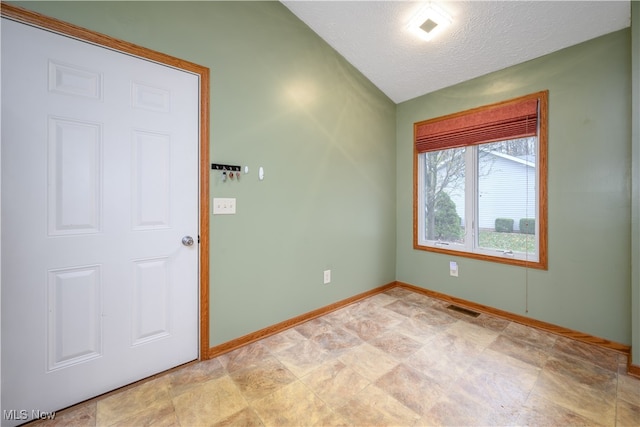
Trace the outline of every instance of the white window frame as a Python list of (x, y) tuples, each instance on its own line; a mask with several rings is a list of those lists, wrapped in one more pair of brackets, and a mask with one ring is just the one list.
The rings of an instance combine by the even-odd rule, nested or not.
[[(539, 231), (540, 221), (535, 221), (535, 252), (516, 252), (485, 248), (479, 245), (479, 200), (478, 154), (483, 144), (465, 147), (464, 155), (465, 163), (465, 215), (464, 220), (465, 228), (464, 243), (446, 242), (426, 239), (426, 229), (423, 225), (418, 231), (418, 245), (427, 247), (447, 249), (451, 251), (458, 251), (532, 262), (539, 262)], [(425, 181), (425, 163), (424, 158), (428, 153), (417, 153), (418, 159), (418, 224), (425, 224), (426, 220)], [(539, 173), (535, 173), (535, 219), (540, 217), (539, 206)], [(540, 157), (538, 139), (536, 136), (536, 158)]]

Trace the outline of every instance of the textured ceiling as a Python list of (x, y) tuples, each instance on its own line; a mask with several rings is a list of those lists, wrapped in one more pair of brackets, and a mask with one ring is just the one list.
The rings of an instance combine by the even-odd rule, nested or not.
[(420, 40), (405, 28), (415, 12), (427, 2), (396, 1), (307, 1), (294, 0), (281, 2), (359, 70), (391, 99), (397, 103), (550, 53), (575, 44), (630, 26), (630, 1), (432, 1), (452, 16), (453, 23), (431, 41)]

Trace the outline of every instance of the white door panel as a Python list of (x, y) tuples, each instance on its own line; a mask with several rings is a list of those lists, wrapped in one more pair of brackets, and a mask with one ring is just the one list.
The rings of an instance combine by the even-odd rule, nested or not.
[[(198, 76), (8, 20), (2, 18), (2, 359), (2, 410), (54, 411), (198, 357), (198, 245), (182, 246), (183, 235), (198, 236)], [(11, 425), (25, 420), (4, 420)]]

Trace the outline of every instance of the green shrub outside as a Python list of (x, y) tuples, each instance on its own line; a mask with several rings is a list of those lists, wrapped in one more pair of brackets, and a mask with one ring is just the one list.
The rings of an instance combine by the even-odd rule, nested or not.
[(435, 238), (439, 240), (450, 241), (455, 241), (460, 239), (462, 235), (461, 220), (457, 213), (455, 204), (451, 199), (448, 194), (444, 192), (440, 192), (436, 197), (435, 208)]
[(501, 232), (512, 233), (513, 231), (514, 224), (514, 220), (509, 218), (496, 218), (495, 221), (495, 231), (497, 232)]
[(519, 220), (519, 227), (520, 233), (527, 234), (535, 234), (535, 218), (523, 218)]

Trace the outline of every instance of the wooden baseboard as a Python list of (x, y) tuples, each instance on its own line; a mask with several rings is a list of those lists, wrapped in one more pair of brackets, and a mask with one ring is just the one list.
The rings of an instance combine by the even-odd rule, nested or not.
[(356, 302), (376, 294), (380, 293), (397, 286), (396, 281), (337, 302), (290, 319), (224, 343), (213, 347), (210, 347), (206, 355), (206, 359), (213, 358), (241, 347), (291, 328), (318, 317), (322, 316)]
[(630, 346), (569, 329), (527, 317), (469, 301), (406, 283), (400, 282), (396, 282), (397, 286), (438, 299), (453, 303), (475, 311), (481, 312), (531, 327), (542, 330), (565, 337), (619, 352), (624, 354), (629, 357), (631, 348)]
[(527, 317), (448, 295), (402, 282), (396, 281), (301, 315), (210, 348), (203, 358), (210, 359), (296, 326), (313, 319), (324, 315), (366, 298), (393, 288), (399, 287), (458, 305), (475, 311), (484, 313), (568, 338), (622, 353), (628, 357), (628, 374), (640, 377), (640, 366), (631, 363), (631, 347), (626, 345), (573, 330)]

